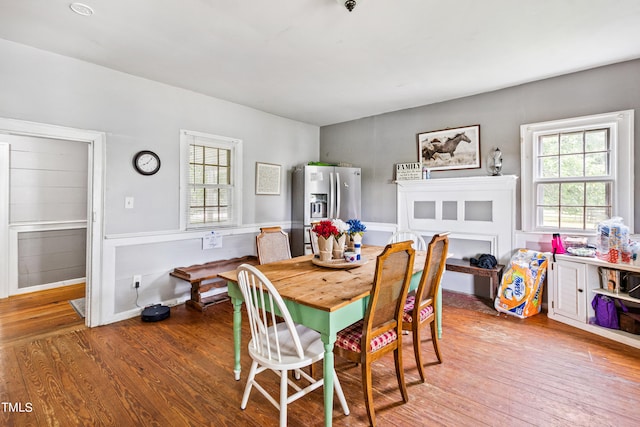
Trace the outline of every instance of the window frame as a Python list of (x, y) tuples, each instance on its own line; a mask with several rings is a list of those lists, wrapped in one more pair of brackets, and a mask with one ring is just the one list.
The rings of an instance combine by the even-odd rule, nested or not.
[[(611, 204), (613, 216), (621, 216), (633, 234), (634, 212), (634, 172), (633, 165), (634, 131), (634, 109), (614, 112), (521, 125), (520, 129), (521, 145), (521, 200), (522, 232), (565, 232), (581, 235), (594, 235), (597, 230), (582, 230), (537, 226), (537, 198), (536, 185), (541, 182), (548, 182), (548, 179), (537, 179), (537, 141), (539, 136), (557, 133), (566, 133), (603, 128), (608, 128), (610, 135), (610, 174), (612, 185)], [(588, 182), (592, 179), (587, 178), (583, 180), (572, 180), (579, 182)]]
[[(181, 130), (180, 135), (180, 226), (182, 230), (188, 231), (239, 226), (242, 218), (242, 166), (243, 162), (242, 147), (242, 140), (235, 138), (228, 137), (187, 130)], [(189, 181), (189, 147), (194, 144), (229, 150), (231, 172), (230, 176), (231, 198), (230, 204), (231, 214), (229, 221), (198, 224), (189, 224), (189, 198), (191, 185)]]

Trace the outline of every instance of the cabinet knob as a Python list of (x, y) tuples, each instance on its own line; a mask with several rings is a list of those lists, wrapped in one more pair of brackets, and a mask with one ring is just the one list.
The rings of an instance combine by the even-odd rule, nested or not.
[(583, 292), (583, 289), (578, 288), (578, 292)]

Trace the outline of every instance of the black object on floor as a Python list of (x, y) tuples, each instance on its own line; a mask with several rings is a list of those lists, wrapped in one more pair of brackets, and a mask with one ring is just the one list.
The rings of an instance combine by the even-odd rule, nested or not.
[(146, 307), (142, 312), (142, 321), (149, 322), (153, 322), (163, 320), (170, 317), (170, 309), (168, 306), (164, 306), (160, 304), (156, 304)]

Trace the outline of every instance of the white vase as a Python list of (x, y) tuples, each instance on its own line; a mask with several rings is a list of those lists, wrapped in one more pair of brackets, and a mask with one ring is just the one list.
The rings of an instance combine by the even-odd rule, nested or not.
[(329, 261), (332, 259), (332, 253), (328, 251), (320, 251), (319, 256), (320, 260), (324, 262)]
[(344, 251), (346, 239), (346, 234), (342, 234), (341, 236), (336, 238), (334, 235), (334, 244), (332, 253), (334, 259), (342, 259), (344, 255)]
[(363, 233), (359, 232), (351, 234), (351, 239), (352, 243), (362, 243)]
[(320, 252), (327, 252), (330, 254), (332, 253), (334, 245), (334, 240), (333, 236), (329, 236), (328, 238), (325, 238), (321, 236), (318, 236), (318, 248)]

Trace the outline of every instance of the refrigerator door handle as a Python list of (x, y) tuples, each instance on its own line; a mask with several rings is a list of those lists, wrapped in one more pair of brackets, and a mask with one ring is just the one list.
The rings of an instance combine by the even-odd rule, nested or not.
[(338, 172), (336, 172), (336, 214), (335, 218), (340, 218), (341, 197), (341, 191), (340, 176)]
[(335, 201), (335, 192), (334, 177), (334, 173), (332, 172), (328, 175), (330, 175), (330, 195), (329, 210), (328, 215), (329, 219), (330, 219), (334, 218), (333, 213), (334, 213)]

